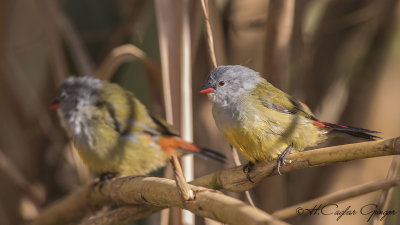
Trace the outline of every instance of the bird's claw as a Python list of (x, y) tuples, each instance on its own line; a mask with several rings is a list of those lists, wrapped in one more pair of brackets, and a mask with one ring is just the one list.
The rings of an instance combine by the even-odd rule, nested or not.
[(100, 173), (99, 179), (100, 177), (100, 181), (108, 181), (115, 177), (119, 175), (118, 173), (109, 172), (105, 172), (101, 174)]
[(286, 165), (285, 160), (284, 162), (284, 157), (281, 157), (282, 153), (278, 158), (277, 165), (277, 170), (279, 175), (282, 175), (280, 171), (280, 168), (281, 164)]
[(281, 164), (286, 165), (285, 159), (286, 157), (290, 152), (293, 146), (293, 144), (289, 145), (278, 157), (277, 164), (277, 170), (279, 175), (282, 175), (280, 171), (280, 166), (283, 165)]
[(252, 183), (255, 183), (251, 180), (250, 173), (252, 171), (254, 167), (254, 163), (253, 163), (249, 161), (243, 168), (243, 173), (246, 173), (246, 177), (248, 180), (249, 181)]
[(119, 175), (119, 173), (107, 172), (103, 172), (105, 173), (100, 174), (98, 184), (99, 184), (99, 188), (100, 192), (101, 192), (104, 185), (104, 183), (109, 181), (113, 178)]

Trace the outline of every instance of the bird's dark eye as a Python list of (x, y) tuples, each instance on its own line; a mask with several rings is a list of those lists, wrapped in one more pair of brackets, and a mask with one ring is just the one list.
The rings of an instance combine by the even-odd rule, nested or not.
[(219, 84), (219, 86), (224, 86), (225, 84), (225, 82), (224, 81), (220, 81)]

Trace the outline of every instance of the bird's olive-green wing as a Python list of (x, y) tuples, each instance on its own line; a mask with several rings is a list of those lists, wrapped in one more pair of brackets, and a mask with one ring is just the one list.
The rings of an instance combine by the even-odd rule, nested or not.
[(130, 132), (132, 129), (133, 121), (138, 121), (142, 120), (143, 115), (141, 114), (146, 114), (146, 112), (142, 112), (143, 110), (139, 101), (139, 104), (131, 92), (126, 91), (118, 85), (103, 81), (103, 87), (99, 93), (99, 97), (95, 105), (99, 107), (104, 107), (107, 111), (114, 124), (114, 128), (118, 133), (123, 134)]
[(106, 106), (116, 130), (120, 133), (124, 134), (130, 132), (145, 132), (151, 135), (170, 135), (177, 136), (178, 132), (174, 128), (161, 118), (154, 117), (149, 114), (145, 106), (137, 99), (135, 97), (133, 93), (126, 91), (119, 86), (108, 82), (102, 83), (107, 86), (102, 92), (102, 99), (106, 99), (102, 104)]
[(146, 132), (153, 135), (158, 135), (162, 132), (158, 130), (159, 125), (155, 123), (148, 113), (146, 108), (139, 100), (135, 98), (134, 94), (130, 92), (125, 90), (118, 85), (103, 81), (103, 87), (99, 94), (99, 99), (95, 105), (101, 109), (104, 109), (107, 115), (104, 119), (108, 119), (108, 125), (122, 135), (130, 133), (141, 132)]
[(157, 131), (158, 129), (161, 133), (162, 134), (175, 136), (179, 136), (179, 134), (177, 130), (166, 122), (166, 121), (160, 118), (153, 116), (151, 116), (151, 117), (156, 124), (158, 128)]
[(129, 130), (134, 131), (143, 131), (151, 135), (167, 135), (178, 136), (178, 132), (170, 125), (164, 120), (160, 118), (150, 115), (147, 110), (145, 106), (129, 92), (129, 94), (133, 102), (134, 114), (132, 117), (131, 124), (134, 126)]
[(303, 103), (295, 98), (289, 95), (275, 87), (271, 84), (266, 81), (261, 81), (257, 88), (251, 93), (260, 101), (262, 105), (268, 108), (282, 113), (291, 114), (297, 114), (297, 115), (301, 114), (306, 117), (315, 120), (314, 116), (310, 109)]

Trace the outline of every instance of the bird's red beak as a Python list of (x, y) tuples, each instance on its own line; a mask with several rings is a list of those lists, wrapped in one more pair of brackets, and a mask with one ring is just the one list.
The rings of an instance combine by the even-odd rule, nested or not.
[(213, 93), (215, 90), (212, 86), (210, 82), (208, 80), (203, 86), (200, 91), (200, 93)]
[(58, 100), (57, 100), (53, 101), (53, 102), (49, 107), (50, 110), (57, 110), (60, 106), (60, 104)]
[(214, 89), (212, 88), (208, 88), (200, 90), (200, 93), (213, 93), (214, 91)]

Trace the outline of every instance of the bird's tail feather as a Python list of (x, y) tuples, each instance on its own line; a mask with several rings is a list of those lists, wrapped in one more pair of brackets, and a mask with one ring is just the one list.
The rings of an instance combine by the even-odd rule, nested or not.
[(382, 133), (380, 132), (367, 129), (351, 126), (335, 124), (331, 123), (318, 121), (314, 121), (314, 124), (319, 127), (323, 128), (327, 128), (340, 132), (348, 134), (352, 136), (358, 137), (370, 140), (375, 140), (381, 138), (378, 136), (372, 134)]
[(159, 143), (163, 151), (168, 154), (173, 154), (177, 148), (187, 153), (191, 153), (194, 154), (215, 160), (222, 163), (225, 163), (226, 159), (225, 155), (222, 154), (213, 150), (205, 148), (202, 148), (192, 143), (188, 142), (177, 136), (172, 136), (168, 137), (164, 137), (160, 138)]
[(212, 159), (217, 161), (221, 163), (225, 163), (226, 161), (226, 156), (220, 153), (210, 149), (205, 148), (201, 148), (199, 152), (198, 151), (198, 155), (204, 157)]

